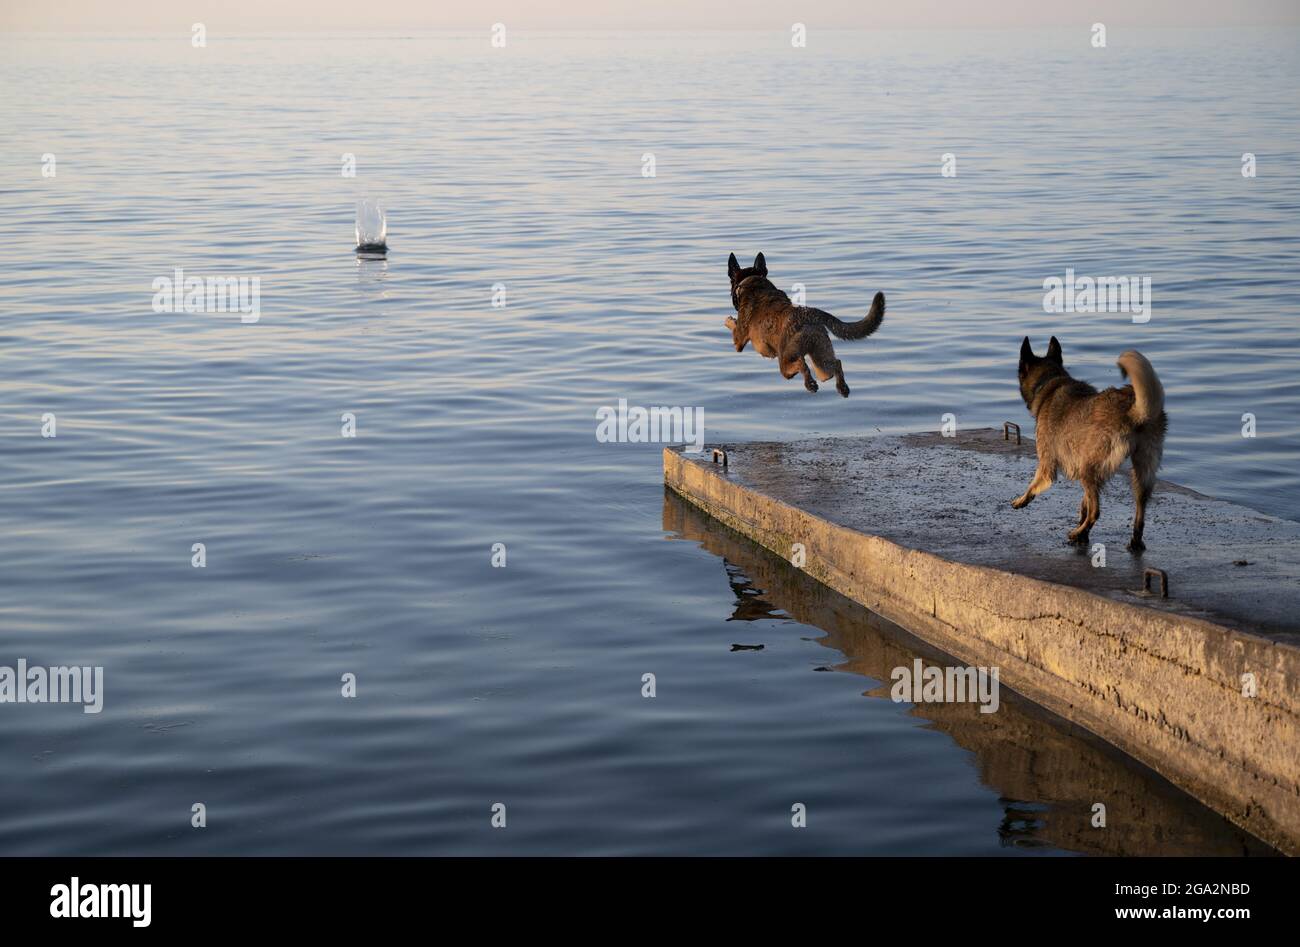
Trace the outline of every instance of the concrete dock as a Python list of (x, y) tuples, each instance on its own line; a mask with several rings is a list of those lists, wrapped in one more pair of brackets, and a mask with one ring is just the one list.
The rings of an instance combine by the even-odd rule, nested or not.
[[(996, 715), (985, 715), (972, 703), (922, 703), (912, 705), (907, 713), (969, 752), (982, 782), (996, 791), (1002, 807), (1002, 819), (990, 825), (1005, 845), (1020, 848), (1046, 845), (1073, 852), (1110, 856), (1263, 856), (1277, 853), (1207, 807), (1187, 804), (1186, 794), (1144, 766), (1134, 764), (1117, 749), (1007, 689)], [(826, 649), (826, 664), (815, 670), (858, 675), (874, 681), (866, 696), (890, 701), (890, 672), (920, 659), (928, 666), (946, 666), (952, 659), (888, 620), (822, 584), (784, 559), (722, 524), (669, 489), (664, 491), (663, 530), (672, 538), (698, 545), (720, 559), (717, 582), (729, 585), (735, 603), (728, 622), (777, 622), (766, 634), (776, 634), (784, 617), (826, 632), (817, 642)], [(1105, 832), (1094, 828), (1092, 806), (1102, 800), (1109, 809)], [(745, 633), (748, 640), (765, 639), (757, 630)]]
[[(1067, 546), (1063, 538), (1077, 518), (1080, 488), (1062, 481), (1022, 511), (1008, 505), (1029, 481), (1034, 465), (1032, 441), (1004, 440), (1002, 431), (980, 430), (945, 438), (935, 434), (708, 446), (702, 456), (664, 450), (665, 484), (697, 507), (789, 561), (803, 548), (803, 572), (968, 665), (998, 666), (1003, 685), (1120, 748), (1270, 845), (1300, 855), (1300, 526), (1161, 481), (1148, 511), (1145, 555), (1138, 559), (1124, 549), (1133, 508), (1123, 470), (1102, 496), (1102, 514), (1086, 551)], [(1166, 573), (1169, 597), (1142, 590), (1145, 567)]]

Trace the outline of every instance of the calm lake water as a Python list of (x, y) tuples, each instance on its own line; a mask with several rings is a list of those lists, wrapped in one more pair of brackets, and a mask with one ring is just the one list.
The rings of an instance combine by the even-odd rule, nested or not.
[[(782, 33), (512, 34), (500, 50), (483, 35), (226, 36), (210, 21), (206, 50), (188, 37), (0, 37), (0, 583), (1, 663), (103, 665), (103, 713), (62, 705), (0, 705), (0, 852), (7, 854), (859, 853), (863, 854), (1236, 853), (1259, 847), (1155, 776), (1006, 694), (1000, 713), (890, 702), (888, 671), (931, 651), (663, 494), (659, 444), (598, 444), (595, 411), (613, 404), (703, 406), (709, 441), (936, 429), (949, 411), (966, 427), (1029, 421), (1014, 384), (1019, 339), (1060, 336), (1069, 368), (1095, 383), (1116, 383), (1115, 356), (1132, 346), (1148, 354), (1166, 384), (1171, 428), (1163, 477), (1282, 516), (1300, 516), (1300, 185), (1300, 40), (1293, 32), (1110, 32), (1108, 49), (1092, 49), (1087, 33), (811, 33), (805, 50)], [(837, 346), (854, 395), (810, 394), (728, 340), (726, 257), (764, 251), (778, 285), (805, 284), (808, 302), (853, 319), (884, 289), (889, 313), (877, 338)], [(1044, 313), (1042, 280), (1075, 273), (1151, 276), (1154, 315)], [(262, 317), (154, 312), (152, 282), (180, 267), (190, 274), (260, 278)], [(354, 202), (369, 194), (388, 206), (391, 253), (382, 263), (352, 253)], [(1122, 538), (1130, 507), (1119, 489), (1097, 529)], [(1109, 829), (1089, 827), (1093, 802), (1108, 803)], [(1148, 517), (1148, 544), (1160, 549), (1159, 504)], [(190, 828), (192, 804), (207, 806), (207, 828)], [(807, 829), (790, 827), (793, 804), (807, 805)], [(207, 568), (191, 567), (192, 544), (206, 544)], [(505, 830), (489, 825), (496, 802), (508, 806)], [(506, 544), (507, 567), (491, 567), (492, 544)], [(356, 674), (357, 698), (341, 697), (342, 675)], [(1258, 177), (1242, 177), (1244, 152), (1257, 155)], [(43, 414), (56, 415), (57, 438), (41, 437)], [(956, 155), (957, 177), (940, 175), (943, 154)], [(340, 437), (343, 414), (355, 415), (356, 438)]]

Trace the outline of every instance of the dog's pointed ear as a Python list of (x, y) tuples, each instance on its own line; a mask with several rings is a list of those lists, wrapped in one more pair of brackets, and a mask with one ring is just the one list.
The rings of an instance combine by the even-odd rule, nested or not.
[(1058, 365), (1063, 363), (1063, 357), (1061, 345), (1054, 335), (1050, 340), (1046, 355), (1046, 358), (1055, 361)]
[(757, 275), (762, 277), (766, 277), (768, 273), (766, 262), (763, 253), (759, 252), (755, 258), (753, 267)]
[(728, 271), (729, 277), (734, 277), (739, 272), (740, 267), (734, 253), (729, 254), (728, 267)]
[(1020, 351), (1020, 363), (1023, 365), (1033, 359), (1034, 355), (1029, 337), (1024, 337)]

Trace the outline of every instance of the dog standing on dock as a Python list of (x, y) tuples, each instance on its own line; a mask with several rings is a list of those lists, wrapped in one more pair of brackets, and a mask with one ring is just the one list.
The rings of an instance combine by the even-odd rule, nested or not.
[(1136, 504), (1129, 550), (1138, 554), (1145, 549), (1143, 538), (1145, 511), (1160, 465), (1167, 426), (1163, 387), (1150, 362), (1138, 351), (1128, 350), (1116, 362), (1131, 385), (1101, 391), (1072, 377), (1063, 367), (1062, 348), (1053, 336), (1044, 357), (1035, 356), (1029, 338), (1025, 337), (1020, 351), (1019, 384), (1022, 397), (1036, 421), (1037, 471), (1025, 492), (1011, 504), (1019, 510), (1051, 486), (1058, 473), (1080, 482), (1085, 490), (1077, 525), (1069, 534), (1070, 543), (1084, 546), (1100, 513), (1100, 490), (1127, 457), (1132, 461), (1131, 485)]
[(788, 296), (767, 279), (767, 266), (762, 252), (757, 255), (752, 267), (741, 268), (733, 252), (728, 262), (732, 302), (737, 314), (724, 322), (731, 331), (737, 353), (750, 341), (762, 357), (779, 359), (779, 369), (783, 377), (788, 379), (801, 372), (807, 391), (817, 392), (818, 385), (804, 357), (811, 358), (817, 377), (823, 382), (835, 376), (837, 391), (846, 399), (850, 394), (840, 362), (835, 355), (828, 331), (844, 341), (866, 338), (877, 330), (884, 318), (885, 300), (883, 293), (877, 292), (867, 316), (855, 323), (847, 323), (820, 309), (793, 305)]

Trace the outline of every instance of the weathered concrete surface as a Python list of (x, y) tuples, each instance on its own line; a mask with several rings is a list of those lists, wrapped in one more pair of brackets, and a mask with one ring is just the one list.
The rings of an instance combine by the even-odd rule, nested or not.
[[(664, 452), (665, 484), (718, 519), (788, 559), (794, 543), (804, 544), (808, 574), (970, 665), (999, 666), (1002, 683), (1124, 750), (1271, 845), (1300, 855), (1300, 526), (1162, 483), (1148, 512), (1146, 563), (1170, 572), (1170, 600), (1138, 594), (1142, 566), (1123, 549), (1132, 508), (1116, 476), (1091, 539), (1108, 547), (1104, 569), (1063, 542), (1077, 515), (1079, 488), (1062, 482), (1022, 511), (1011, 510), (1008, 501), (1022, 491), (1033, 469), (1032, 446), (1007, 444), (998, 432), (982, 431), (951, 439), (924, 436), (823, 440), (778, 444), (726, 445), (729, 467), (670, 448)], [(1242, 677), (1253, 674), (1256, 696), (1244, 696)]]

